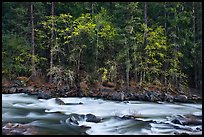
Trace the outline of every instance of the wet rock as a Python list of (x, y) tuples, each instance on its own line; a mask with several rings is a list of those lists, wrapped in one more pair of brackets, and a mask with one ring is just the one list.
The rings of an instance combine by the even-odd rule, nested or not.
[(177, 95), (174, 99), (174, 101), (181, 102), (187, 102), (188, 101), (188, 97), (185, 95)]
[(65, 105), (65, 104), (61, 99), (57, 98), (55, 100), (56, 104), (61, 105)]
[(81, 102), (79, 102), (79, 104), (84, 104)]
[(80, 102), (78, 103), (66, 103), (63, 105), (82, 105), (84, 103)]
[(123, 101), (125, 96), (124, 97), (124, 93), (122, 92), (114, 92), (112, 95), (112, 100), (121, 101)]
[(129, 98), (132, 100), (139, 100), (139, 94), (138, 93), (134, 93), (132, 97)]
[(148, 93), (149, 97), (149, 101), (154, 102), (161, 101), (160, 97), (159, 99), (159, 94), (157, 92), (153, 91), (149, 92)]
[(175, 118), (177, 119), (173, 119), (171, 122), (175, 124), (179, 124), (182, 125), (182, 123), (179, 119)]
[(162, 92), (160, 96), (160, 99), (163, 101), (169, 102), (173, 102), (174, 100), (173, 96), (170, 95), (164, 92)]
[(37, 131), (36, 127), (30, 125), (15, 123), (7, 123), (6, 125), (2, 127), (2, 134), (5, 135), (37, 135)]
[(78, 98), (79, 97), (83, 97), (84, 95), (83, 91), (82, 90), (78, 90), (77, 93)]
[(70, 120), (71, 124), (78, 125), (80, 124), (78, 123), (77, 119), (73, 116), (72, 115), (69, 119), (69, 122)]
[(92, 114), (87, 114), (86, 117), (86, 121), (88, 122), (92, 122), (97, 123), (101, 121), (101, 118), (96, 116)]
[(196, 127), (197, 132), (198, 131), (202, 131), (202, 128), (198, 127)]
[(161, 99), (159, 99), (155, 96), (154, 95), (150, 95), (150, 101), (152, 102), (156, 102), (160, 100)]
[(183, 125), (202, 125), (202, 119), (203, 118), (199, 119), (200, 118), (193, 115), (186, 115), (184, 121), (183, 120)]
[(202, 120), (201, 120), (196, 117), (192, 115), (187, 115), (185, 116), (181, 116), (172, 120), (171, 122), (175, 124), (184, 125), (184, 126), (187, 125), (202, 125)]
[(145, 101), (150, 101), (150, 97), (148, 93), (144, 93), (142, 97), (142, 100)]
[(37, 98), (40, 99), (51, 99), (51, 96), (45, 93), (41, 92), (39, 94), (38, 92)]
[(134, 98), (134, 94), (130, 92), (126, 92), (124, 93), (125, 97), (125, 100), (133, 100)]
[(183, 125), (202, 125), (202, 121), (197, 120), (193, 119), (189, 119), (189, 120), (183, 122)]

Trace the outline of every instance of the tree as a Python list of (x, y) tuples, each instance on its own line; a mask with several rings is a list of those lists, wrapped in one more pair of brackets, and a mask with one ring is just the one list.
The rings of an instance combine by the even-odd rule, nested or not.
[[(53, 66), (53, 50), (54, 38), (55, 40), (54, 35), (54, 21), (52, 21), (52, 27), (51, 38), (51, 42), (52, 40), (50, 47), (50, 70), (52, 70)], [(54, 2), (52, 2), (52, 6), (51, 11), (52, 18), (54, 18)], [(50, 80), (49, 80), (51, 84), (52, 82), (52, 74), (50, 74)]]
[(33, 38), (31, 38), (32, 40), (31, 44), (32, 42), (32, 75), (35, 76), (36, 75), (35, 62), (35, 47), (34, 34), (35, 36), (34, 31), (34, 24), (33, 9), (33, 4), (31, 1), (31, 17), (32, 31), (31, 37)]

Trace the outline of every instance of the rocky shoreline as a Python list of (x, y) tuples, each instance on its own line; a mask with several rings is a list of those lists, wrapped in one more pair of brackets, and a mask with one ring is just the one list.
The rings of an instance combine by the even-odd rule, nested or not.
[(62, 97), (93, 97), (100, 98), (108, 100), (121, 101), (132, 101), (130, 100), (139, 101), (162, 102), (169, 102), (174, 103), (172, 102), (192, 103), (197, 103), (202, 101), (202, 97), (198, 95), (190, 93), (191, 92), (181, 92), (175, 93), (177, 92), (171, 92), (167, 90), (165, 91), (166, 90), (160, 91), (162, 90), (155, 91), (157, 90), (140, 89), (133, 91), (122, 91), (118, 90), (116, 91), (108, 89), (110, 88), (105, 88), (97, 90), (90, 90), (86, 91), (73, 89), (69, 89), (66, 87), (59, 89), (56, 88), (38, 87), (37, 88), (33, 86), (21, 87), (10, 86), (10, 87), (3, 86), (2, 89), (2, 94), (23, 93), (25, 93), (29, 95), (36, 95), (38, 99), (46, 99)]

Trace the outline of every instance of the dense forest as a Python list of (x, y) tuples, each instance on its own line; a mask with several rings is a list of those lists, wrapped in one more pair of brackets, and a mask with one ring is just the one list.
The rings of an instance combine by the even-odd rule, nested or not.
[(192, 88), (202, 92), (202, 2), (2, 2), (2, 73), (3, 79), (15, 80), (17, 77), (24, 76), (38, 82), (43, 82), (52, 83), (58, 85), (68, 85), (71, 87), (79, 87), (80, 82), (85, 82), (90, 85), (97, 82), (102, 83), (113, 83), (119, 88), (123, 87), (126, 91), (134, 84), (146, 85), (150, 83), (160, 86), (165, 86), (185, 91), (186, 88)]

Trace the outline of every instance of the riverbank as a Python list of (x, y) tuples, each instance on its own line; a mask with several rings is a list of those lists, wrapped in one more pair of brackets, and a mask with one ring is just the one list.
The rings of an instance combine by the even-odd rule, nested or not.
[(123, 89), (115, 89), (112, 85), (112, 87), (108, 85), (106, 86), (101, 86), (103, 85), (97, 86), (101, 88), (91, 87), (87, 87), (87, 85), (82, 85), (79, 89), (67, 87), (67, 86), (60, 87), (60, 88), (55, 85), (53, 85), (46, 83), (48, 84), (34, 85), (30, 85), (22, 87), (23, 86), (7, 85), (2, 85), (2, 93), (4, 94), (21, 93), (25, 93), (31, 95), (35, 95), (40, 99), (46, 99), (62, 97), (93, 97), (100, 98), (108, 100), (123, 101), (140, 101), (161, 102), (172, 102), (193, 103), (197, 103), (202, 101), (202, 96), (197, 93), (198, 92), (193, 92), (190, 90), (184, 92), (176, 89), (171, 89), (167, 87), (159, 87), (155, 85), (142, 86), (138, 85), (130, 88), (129, 90)]

